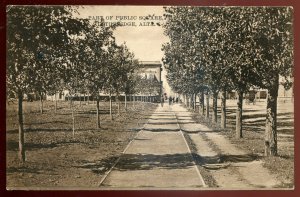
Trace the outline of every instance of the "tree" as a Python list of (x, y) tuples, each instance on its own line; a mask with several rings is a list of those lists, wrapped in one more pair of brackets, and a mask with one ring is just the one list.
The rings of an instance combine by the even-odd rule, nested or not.
[[(134, 72), (139, 68), (139, 64), (137, 59), (134, 59), (134, 57), (132, 53), (128, 53), (128, 50), (125, 44), (125, 48), (127, 52), (124, 54), (128, 54), (130, 56), (125, 57), (125, 59), (123, 63), (127, 74), (125, 75), (127, 76), (123, 76), (123, 82), (122, 91), (124, 92), (125, 96), (125, 112), (127, 109), (127, 96), (136, 92), (136, 85), (135, 76)], [(127, 57), (127, 61), (126, 59)]]
[[(189, 67), (189, 63), (186, 56), (184, 54), (183, 50), (187, 49), (182, 49), (183, 43), (176, 43), (177, 39), (174, 43), (168, 43), (164, 44), (162, 49), (165, 53), (163, 60), (166, 69), (168, 73), (167, 78), (169, 84), (175, 92), (182, 94), (186, 97), (191, 99), (193, 94), (196, 94), (203, 87), (201, 81), (201, 70), (197, 67)], [(189, 99), (186, 99), (186, 105), (190, 106), (191, 102), (188, 102)]]
[[(166, 34), (170, 36), (174, 46), (180, 48), (181, 60), (186, 63), (185, 67), (196, 68), (200, 69), (203, 74), (199, 77), (202, 83), (200, 86), (209, 88), (213, 95), (213, 121), (217, 122), (217, 96), (219, 91), (225, 91), (232, 88), (236, 90), (239, 96), (238, 102), (236, 126), (236, 137), (242, 137), (242, 113), (243, 93), (247, 92), (252, 85), (254, 81), (258, 79), (257, 73), (253, 70), (251, 58), (252, 51), (251, 38), (251, 33), (248, 29), (249, 21), (246, 20), (249, 16), (249, 8), (227, 8), (179, 7), (166, 8), (167, 23), (165, 24)], [(223, 96), (222, 103), (222, 124), (225, 128), (225, 117), (226, 111), (225, 96)], [(207, 108), (207, 117), (209, 111)]]
[[(124, 87), (125, 99), (125, 111), (127, 111), (127, 96), (129, 95), (131, 99), (131, 95), (135, 94), (137, 91), (137, 77), (135, 73), (133, 72), (131, 72), (127, 74), (127, 79), (124, 84), (124, 85), (123, 89)], [(138, 68), (138, 64), (139, 65), (137, 60), (135, 60), (134, 62), (133, 60), (134, 67), (137, 68)]]
[(256, 82), (255, 84), (260, 87), (268, 90), (267, 97), (267, 102), (265, 138), (265, 156), (272, 156), (277, 155), (277, 100), (280, 76), (286, 79), (283, 85), (287, 88), (291, 87), (291, 82), (290, 80), (293, 76), (293, 40), (292, 19), (293, 13), (291, 7), (264, 7), (262, 8), (252, 9), (256, 19), (251, 28), (254, 33), (253, 39), (256, 52), (254, 58), (255, 67), (261, 80)]
[(116, 94), (116, 95), (118, 102), (118, 112), (120, 115), (120, 93), (125, 91), (126, 82), (128, 81), (128, 75), (129, 75), (134, 72), (134, 69), (136, 69), (138, 65), (137, 60), (134, 59), (134, 54), (130, 52), (126, 45), (126, 43), (123, 43), (123, 44), (119, 46), (115, 45), (115, 50), (116, 51), (112, 52), (113, 57), (111, 66), (112, 66), (110, 70), (112, 71), (111, 74), (113, 76), (113, 80), (111, 84), (113, 90)]
[[(128, 90), (128, 93), (133, 94), (133, 106), (135, 103), (136, 100), (137, 102), (136, 94), (140, 94), (143, 90), (144, 86), (143, 81), (143, 79), (137, 71), (137, 69), (135, 69), (134, 73), (131, 74), (128, 81), (128, 85), (126, 89)], [(137, 61), (137, 67), (139, 65)]]
[[(69, 44), (70, 36), (78, 33), (78, 29), (73, 27), (78, 27), (79, 21), (72, 18), (73, 8), (64, 6), (12, 6), (8, 8), (7, 17), (8, 18), (7, 25), (7, 73), (6, 78), (8, 89), (14, 93), (18, 99), (18, 111), (19, 133), (19, 157), (22, 162), (25, 162), (24, 132), (23, 119), (23, 108), (22, 103), (24, 94), (29, 93), (37, 89), (37, 82), (36, 78), (40, 75), (44, 76), (46, 70), (51, 67), (51, 62), (64, 58), (65, 47), (63, 46)], [(46, 67), (40, 63), (40, 61), (47, 61)], [(42, 77), (39, 81), (47, 80), (47, 77)], [(45, 88), (45, 86), (41, 84), (40, 88)]]
[(226, 71), (230, 80), (232, 84), (233, 89), (237, 92), (238, 96), (236, 120), (236, 137), (239, 138), (243, 137), (242, 128), (242, 120), (243, 98), (244, 93), (247, 93), (253, 85), (255, 81), (259, 81), (260, 79), (253, 65), (253, 51), (252, 38), (253, 34), (249, 27), (254, 20), (255, 22), (255, 17), (251, 20), (250, 20), (252, 16), (250, 7), (235, 8), (225, 9), (226, 14), (225, 17), (228, 18), (227, 29), (228, 33), (227, 37), (228, 43), (226, 44), (227, 50), (226, 54), (227, 58), (227, 62), (230, 62), (230, 66)]
[(108, 53), (107, 49), (112, 39), (114, 39), (112, 35), (114, 27), (109, 28), (97, 23), (92, 23), (94, 24), (90, 24), (89, 29), (86, 33), (83, 41), (85, 48), (84, 50), (86, 55), (86, 59), (84, 60), (85, 64), (86, 71), (84, 77), (85, 80), (87, 80), (87, 88), (89, 92), (96, 95), (96, 124), (98, 129), (101, 127), (100, 122), (100, 93), (104, 88), (106, 84), (107, 74), (109, 70), (109, 65), (107, 62)]
[(77, 39), (73, 39), (69, 47), (70, 51), (69, 49), (68, 59), (65, 64), (64, 75), (64, 81), (65, 87), (68, 91), (69, 93), (68, 97), (70, 104), (72, 119), (72, 127), (73, 139), (75, 136), (75, 112), (74, 99), (79, 92), (82, 87), (82, 80), (85, 73), (85, 69), (82, 65), (85, 59), (85, 54), (79, 52), (81, 44), (81, 40)]
[[(233, 89), (237, 92), (238, 96), (236, 122), (236, 138), (243, 138), (242, 127), (243, 94), (248, 92), (253, 87), (258, 87), (268, 89), (266, 126), (265, 139), (265, 155), (277, 155), (277, 133), (276, 129), (277, 99), (280, 75), (286, 81), (282, 84), (287, 88), (291, 87), (293, 76), (293, 54), (292, 9), (289, 7), (219, 7), (215, 8), (193, 7), (167, 7), (165, 10), (167, 20), (164, 26), (166, 35), (170, 36), (170, 44), (164, 47), (166, 62), (172, 65), (175, 69), (169, 69), (168, 77), (175, 78), (178, 69), (192, 68), (196, 67), (203, 68), (204, 77), (202, 81), (203, 85), (207, 85), (212, 92), (222, 91), (222, 127), (225, 127), (225, 105), (226, 91)], [(178, 89), (178, 83), (173, 83), (173, 88)], [(178, 81), (184, 82), (182, 75)], [(179, 86), (184, 89), (184, 84)], [(216, 119), (216, 113), (214, 113), (214, 119)]]

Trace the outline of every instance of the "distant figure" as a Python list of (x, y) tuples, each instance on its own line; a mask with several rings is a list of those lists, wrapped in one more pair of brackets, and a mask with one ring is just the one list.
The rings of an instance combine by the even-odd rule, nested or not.
[(162, 96), (161, 99), (161, 107), (163, 107), (164, 103), (164, 96)]
[(177, 96), (176, 101), (177, 104), (179, 99), (179, 98)]
[(172, 103), (175, 103), (175, 97), (172, 98)]
[(169, 105), (171, 105), (172, 101), (172, 97), (170, 95), (169, 100)]

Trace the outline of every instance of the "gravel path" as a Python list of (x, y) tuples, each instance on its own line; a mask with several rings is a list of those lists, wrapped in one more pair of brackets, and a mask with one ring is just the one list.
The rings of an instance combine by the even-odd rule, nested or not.
[(281, 183), (263, 166), (263, 163), (257, 157), (237, 148), (227, 139), (222, 135), (201, 124), (191, 121), (188, 123), (180, 121), (184, 116), (184, 120), (187, 116), (187, 110), (183, 107), (179, 105), (174, 105), (172, 108), (179, 120), (180, 127), (188, 134), (194, 145), (196, 150), (196, 154), (200, 157), (202, 162), (198, 164), (208, 170), (215, 181), (216, 181), (217, 187), (225, 189), (233, 189), (274, 188)]

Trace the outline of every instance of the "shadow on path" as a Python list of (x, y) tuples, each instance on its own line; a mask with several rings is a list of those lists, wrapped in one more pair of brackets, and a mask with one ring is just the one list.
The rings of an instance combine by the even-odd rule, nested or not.
[[(143, 170), (151, 170), (155, 168), (174, 169), (184, 169), (190, 167), (194, 165), (193, 160), (199, 165), (212, 164), (217, 164), (229, 162), (247, 162), (256, 160), (260, 157), (251, 154), (245, 155), (220, 155), (209, 157), (202, 157), (197, 154), (192, 154), (193, 159), (189, 153), (184, 154), (167, 154), (163, 155), (143, 154), (128, 154), (122, 155), (120, 160), (114, 168), (116, 170), (122, 171)], [(89, 161), (81, 161), (82, 165), (76, 167), (81, 168), (89, 169), (93, 172), (99, 174), (103, 174), (112, 167), (118, 157), (112, 156), (98, 161), (94, 163), (90, 163)]]
[(198, 165), (213, 164), (217, 164), (231, 162), (231, 163), (246, 162), (250, 162), (252, 161), (261, 159), (262, 157), (258, 155), (252, 154), (234, 155), (224, 154), (220, 154), (215, 156), (203, 157), (197, 154), (193, 153), (193, 157)]
[[(182, 169), (187, 168), (194, 165), (193, 163), (193, 159), (189, 153), (184, 154), (168, 154), (162, 155), (144, 154), (146, 155), (138, 154), (127, 154), (123, 155), (117, 164), (114, 169), (121, 171), (142, 170), (151, 170), (155, 168), (174, 169)], [(117, 158), (118, 157), (109, 157), (99, 161), (95, 163), (89, 163), (86, 161), (81, 161), (84, 163), (80, 166), (76, 166), (78, 167), (90, 169), (95, 173), (103, 173), (107, 170), (113, 165)]]

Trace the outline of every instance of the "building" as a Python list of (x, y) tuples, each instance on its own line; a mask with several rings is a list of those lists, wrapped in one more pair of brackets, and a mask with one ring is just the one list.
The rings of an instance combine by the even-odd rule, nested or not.
[(160, 61), (141, 61), (139, 62), (140, 66), (140, 70), (139, 68), (138, 72), (141, 76), (145, 76), (148, 79), (153, 79), (158, 81), (161, 82), (161, 77), (162, 65)]
[[(139, 62), (140, 66), (139, 70), (137, 70), (137, 73), (141, 76), (146, 79), (150, 79), (159, 82), (160, 86), (160, 88), (159, 95), (152, 95), (152, 96), (160, 98), (162, 93), (162, 82), (161, 77), (162, 65), (160, 61), (141, 61)], [(47, 95), (46, 98), (48, 100), (54, 101), (55, 99), (60, 100), (68, 100), (69, 95), (69, 91), (65, 90), (60, 93), (58, 93), (55, 95)], [(78, 100), (85, 100), (85, 97), (89, 97), (90, 100), (93, 100), (93, 97), (90, 95), (76, 94), (76, 98), (73, 99)], [(100, 93), (101, 97), (107, 97), (108, 95), (104, 93)]]
[(68, 97), (69, 92), (68, 90), (64, 90), (60, 92), (57, 92), (57, 93), (53, 95), (49, 95), (47, 94), (46, 96), (46, 100), (53, 101), (58, 100), (62, 101), (66, 100), (67, 95)]
[(146, 79), (150, 79), (156, 81), (158, 81), (160, 85), (160, 88), (159, 95), (155, 95), (161, 97), (162, 93), (162, 81), (161, 77), (162, 67), (162, 63), (159, 61), (141, 61), (139, 62), (140, 66), (139, 70), (137, 72), (139, 75)]

